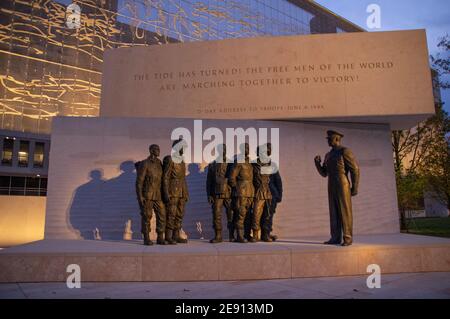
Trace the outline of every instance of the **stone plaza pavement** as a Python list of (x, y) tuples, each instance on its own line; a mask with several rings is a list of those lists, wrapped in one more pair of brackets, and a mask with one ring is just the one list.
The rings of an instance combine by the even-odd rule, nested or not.
[(273, 280), (243, 281), (172, 282), (83, 282), (80, 289), (68, 289), (65, 283), (8, 283), (0, 284), (0, 298), (51, 298), (109, 298), (113, 299), (122, 298), (151, 298), (202, 299), (211, 298), (215, 299), (226, 298), (232, 299), (236, 298), (295, 299), (307, 298), (320, 299), (334, 299), (347, 298), (366, 299), (381, 298), (394, 299), (398, 298), (407, 299), (423, 298), (442, 299), (450, 299), (450, 272), (435, 272), (431, 273), (419, 273), (387, 274), (381, 276), (381, 288), (369, 289), (366, 284), (367, 276), (358, 276), (315, 278), (308, 278)]

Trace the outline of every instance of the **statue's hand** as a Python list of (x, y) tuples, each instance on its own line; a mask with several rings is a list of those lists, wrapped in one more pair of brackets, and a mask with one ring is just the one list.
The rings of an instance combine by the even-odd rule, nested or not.
[(213, 204), (214, 200), (213, 196), (208, 196), (208, 202), (209, 204)]
[(357, 189), (356, 189), (352, 187), (351, 192), (351, 196), (356, 196), (358, 193)]
[(314, 161), (318, 164), (322, 163), (321, 162), (321, 158), (320, 155), (316, 155), (318, 156), (315, 156)]

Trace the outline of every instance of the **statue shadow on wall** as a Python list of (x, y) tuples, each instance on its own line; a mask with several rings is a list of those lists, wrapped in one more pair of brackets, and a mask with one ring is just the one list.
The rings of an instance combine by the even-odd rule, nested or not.
[(94, 235), (94, 231), (97, 227), (102, 240), (122, 240), (125, 224), (129, 220), (131, 220), (133, 233), (133, 239), (141, 239), (139, 208), (137, 202), (135, 189), (136, 173), (133, 161), (124, 161), (119, 165), (120, 174), (110, 179), (104, 179), (103, 169), (94, 169), (89, 174), (89, 181), (79, 187), (75, 190), (69, 212), (69, 221), (72, 227), (79, 232), (82, 239), (95, 239)]

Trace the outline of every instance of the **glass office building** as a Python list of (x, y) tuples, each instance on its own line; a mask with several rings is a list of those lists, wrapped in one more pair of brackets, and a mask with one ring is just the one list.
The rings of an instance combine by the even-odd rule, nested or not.
[[(54, 116), (97, 116), (99, 112), (103, 55), (104, 51), (111, 48), (148, 45), (162, 45), (172, 42), (205, 41), (229, 38), (348, 32), (359, 32), (364, 30), (313, 2), (305, 0), (208, 0), (202, 1), (182, 0), (2, 0), (0, 6), (0, 173), (0, 194), (7, 194), (27, 194), (26, 177), (40, 178), (38, 185), (46, 185), (51, 128), (51, 121)], [(16, 189), (12, 192), (12, 179), (16, 175), (25, 179), (17, 185), (24, 185), (22, 193)], [(38, 193), (46, 194), (38, 186)], [(35, 194), (34, 188), (30, 193)]]

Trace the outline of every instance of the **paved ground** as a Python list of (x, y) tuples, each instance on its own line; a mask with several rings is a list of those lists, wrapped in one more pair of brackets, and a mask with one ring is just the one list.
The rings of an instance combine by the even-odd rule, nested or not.
[(128, 282), (116, 283), (82, 283), (81, 289), (68, 289), (64, 283), (36, 283), (0, 284), (0, 298), (188, 298), (265, 298), (269, 299), (282, 298), (387, 298), (429, 298), (450, 299), (450, 272), (440, 273), (422, 273), (386, 275), (381, 276), (381, 289), (369, 289), (366, 285), (367, 276), (291, 279), (281, 280), (210, 282), (177, 282), (173, 283), (161, 282), (154, 283), (146, 282), (132, 283)]

